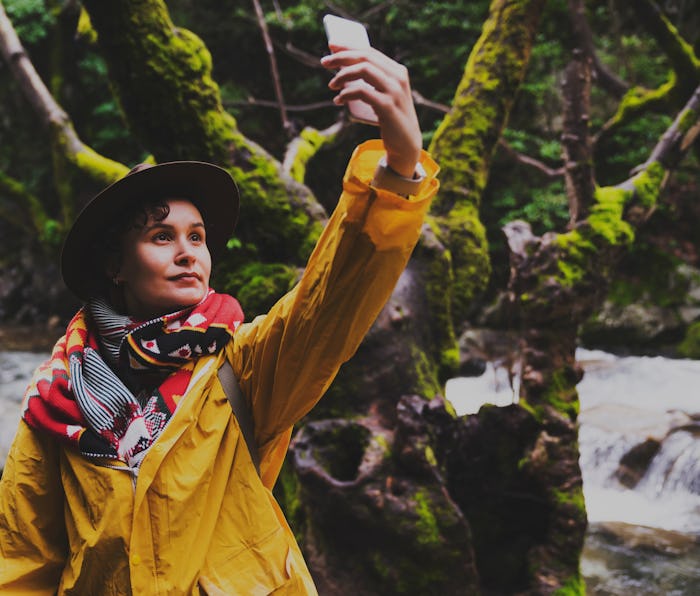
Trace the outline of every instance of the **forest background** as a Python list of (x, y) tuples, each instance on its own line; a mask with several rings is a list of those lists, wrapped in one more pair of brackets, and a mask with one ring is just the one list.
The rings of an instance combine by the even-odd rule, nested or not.
[[(61, 284), (56, 265), (61, 241), (76, 212), (98, 190), (143, 160), (200, 159), (227, 166), (242, 187), (242, 222), (213, 278), (216, 289), (237, 295), (250, 319), (292, 287), (339, 192), (343, 171), (354, 146), (378, 131), (348, 122), (330, 101), (329, 77), (317, 61), (327, 50), (320, 19), (327, 11), (366, 22), (373, 45), (409, 67), (426, 146), (441, 164), (443, 184), (409, 268), (358, 354), (347, 364), (319, 407), (298, 429), (277, 491), (323, 593), (584, 593), (579, 564), (586, 524), (577, 449), (577, 384), (582, 374), (574, 356), (579, 342), (620, 350), (700, 357), (700, 319), (687, 294), (698, 284), (698, 128), (700, 69), (700, 13), (692, 1), (594, 1), (314, 2), (115, 1), (3, 0), (0, 75), (0, 320), (5, 324), (39, 325), (59, 331), (78, 305)], [(446, 379), (482, 369), (485, 359), (498, 357), (521, 377), (519, 404), (459, 418), (442, 398)], [(630, 305), (647, 307), (640, 320), (619, 324)]]

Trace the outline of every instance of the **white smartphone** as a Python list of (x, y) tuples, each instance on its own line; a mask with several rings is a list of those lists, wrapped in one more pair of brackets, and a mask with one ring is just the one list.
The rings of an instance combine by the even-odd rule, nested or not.
[[(328, 14), (323, 17), (323, 22), (327, 37), (329, 49), (333, 52), (338, 48), (359, 49), (370, 47), (370, 42), (366, 28), (361, 23), (332, 15)], [(378, 118), (373, 108), (367, 103), (361, 100), (351, 100), (346, 105), (351, 120), (371, 125), (379, 125)], [(370, 85), (363, 80), (351, 81), (347, 86), (355, 86)]]

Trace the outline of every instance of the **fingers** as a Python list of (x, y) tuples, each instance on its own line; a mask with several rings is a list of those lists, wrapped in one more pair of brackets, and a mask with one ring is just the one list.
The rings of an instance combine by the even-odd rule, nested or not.
[(363, 61), (368, 61), (373, 62), (385, 70), (394, 72), (394, 74), (398, 74), (406, 70), (404, 66), (398, 63), (373, 47), (361, 49), (340, 49), (329, 55), (323, 57), (321, 60), (323, 66), (330, 69), (337, 69)]
[(422, 142), (420, 130), (411, 93), (410, 83), (407, 69), (384, 54), (373, 48), (365, 49), (343, 49), (323, 58), (321, 62), (324, 67), (338, 71), (329, 83), (329, 87), (338, 92), (333, 101), (337, 104), (344, 104), (352, 100), (361, 100), (371, 105), (378, 117), (382, 137), (386, 148), (389, 165), (398, 172), (410, 177), (419, 155)]

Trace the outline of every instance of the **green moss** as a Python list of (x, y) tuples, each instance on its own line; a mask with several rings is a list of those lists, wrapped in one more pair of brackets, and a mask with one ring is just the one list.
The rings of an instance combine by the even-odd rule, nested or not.
[(529, 2), (501, 3), (492, 10), (470, 55), (454, 97), (450, 113), (444, 118), (433, 137), (429, 150), (442, 166), (441, 189), (433, 202), (431, 213), (447, 218), (444, 224), (449, 235), (449, 247), (452, 256), (454, 277), (453, 320), (464, 321), (474, 300), (485, 289), (491, 272), (485, 230), (479, 219), (478, 212), (495, 148), (506, 122), (528, 61), (537, 19)]
[(85, 146), (82, 150), (75, 154), (74, 161), (75, 165), (92, 179), (106, 186), (125, 176), (129, 170), (125, 165), (100, 155), (90, 148)]
[(561, 276), (558, 277), (558, 281), (564, 286), (569, 287), (573, 286), (584, 278), (586, 273), (585, 269), (577, 263), (569, 262), (560, 259), (557, 264)]
[(583, 491), (580, 487), (571, 491), (562, 491), (555, 489), (552, 491), (555, 502), (561, 505), (571, 505), (580, 513), (585, 515), (586, 511), (585, 501)]
[(414, 495), (415, 507), (415, 512), (418, 517), (416, 524), (417, 535), (416, 539), (419, 544), (429, 546), (434, 545), (438, 545), (441, 541), (440, 533), (437, 520), (432, 510), (430, 500), (424, 492), (420, 491)]
[(678, 354), (684, 357), (695, 359), (700, 359), (700, 320), (692, 324), (688, 327), (683, 341), (678, 345)]
[(384, 435), (380, 434), (373, 434), (373, 441), (377, 443), (382, 450), (385, 458), (391, 457), (391, 448), (387, 439)]
[(633, 182), (635, 193), (635, 198), (644, 208), (649, 209), (658, 203), (657, 202), (666, 171), (660, 162), (651, 162), (644, 170), (634, 177)]
[(553, 592), (553, 596), (585, 596), (586, 590), (585, 581), (579, 572), (578, 574), (572, 576), (559, 588)]
[(652, 106), (657, 105), (666, 100), (676, 86), (677, 82), (677, 78), (674, 72), (671, 72), (668, 81), (656, 89), (651, 90), (641, 87), (633, 87), (627, 92), (619, 104), (617, 111), (611, 120), (611, 125), (616, 127), (622, 125), (634, 116), (644, 110), (649, 110)]
[(294, 180), (303, 183), (306, 175), (306, 170), (308, 163), (323, 145), (333, 141), (337, 135), (332, 135), (324, 136), (317, 130), (311, 127), (305, 127), (296, 141), (296, 154), (292, 163), (289, 167), (290, 174)]
[(432, 466), (437, 467), (438, 463), (433, 450), (431, 446), (427, 445), (424, 450), (424, 454), (427, 462)]
[[(437, 243), (423, 240), (420, 249), (429, 253), (426, 260), (429, 264), (426, 274), (426, 285), (425, 289), (431, 321), (432, 351), (438, 360), (438, 382), (443, 383), (455, 375), (459, 365), (459, 349), (452, 319), (452, 299), (453, 277), (451, 256), (450, 252)], [(437, 228), (434, 218), (428, 217), (431, 227)]]
[(580, 408), (580, 404), (575, 384), (568, 380), (568, 376), (564, 371), (558, 370), (552, 374), (550, 382), (550, 388), (542, 395), (542, 401), (549, 404), (561, 413), (567, 415), (570, 419), (575, 420), (579, 414)]
[(472, 205), (460, 205), (453, 208), (445, 223), (452, 262), (453, 279), (452, 290), (452, 315), (458, 322), (466, 319), (473, 305), (474, 299), (480, 295), (486, 287), (491, 274), (491, 265), (489, 257), (485, 228), (479, 219), (476, 207)]
[(629, 245), (634, 239), (634, 231), (631, 225), (623, 219), (625, 206), (632, 196), (631, 191), (613, 187), (598, 187), (595, 192), (595, 202), (587, 219), (593, 233), (598, 239), (602, 239), (609, 245)]
[(531, 399), (530, 401), (522, 398), (519, 401), (519, 406), (526, 410), (540, 423), (546, 419), (547, 415), (546, 408), (551, 407), (560, 413), (575, 421), (580, 411), (580, 403), (575, 384), (568, 380), (569, 376), (562, 370), (555, 370), (552, 374), (545, 390), (535, 400)]
[(76, 28), (76, 37), (82, 41), (90, 45), (93, 45), (97, 43), (97, 34), (92, 25), (89, 15), (85, 9), (81, 8), (80, 14)]
[(254, 262), (239, 268), (236, 272), (225, 277), (222, 281), (223, 285), (221, 290), (236, 296), (243, 307), (248, 320), (259, 314), (267, 312), (278, 299), (292, 288), (297, 278), (297, 270), (286, 265)]
[(429, 400), (433, 398), (441, 393), (441, 385), (438, 380), (437, 375), (437, 367), (432, 364), (425, 353), (415, 346), (411, 349), (412, 355), (412, 359), (416, 376), (415, 383), (415, 389), (416, 393)]

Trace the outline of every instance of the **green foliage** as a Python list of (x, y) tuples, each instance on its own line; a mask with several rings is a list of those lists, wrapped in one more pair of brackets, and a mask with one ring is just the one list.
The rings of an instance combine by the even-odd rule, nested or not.
[(664, 308), (677, 306), (682, 303), (689, 287), (689, 281), (678, 273), (679, 259), (647, 242), (640, 241), (631, 246), (628, 254), (621, 264), (620, 274), (612, 280), (608, 294), (608, 299), (619, 306), (626, 306), (634, 302), (643, 302), (657, 305)]
[(498, 222), (501, 227), (511, 220), (522, 219), (530, 223), (535, 233), (541, 234), (548, 230), (562, 229), (568, 219), (568, 205), (562, 180), (556, 180), (541, 188), (521, 189), (512, 187), (504, 189), (502, 195), (493, 197), (492, 209), (501, 212)]
[(24, 44), (33, 45), (45, 39), (49, 34), (50, 29), (56, 24), (56, 16), (55, 12), (51, 10), (47, 10), (44, 0), (4, 0), (3, 4), (10, 19), (18, 35)]
[(218, 290), (234, 295), (245, 308), (247, 321), (258, 315), (267, 312), (276, 301), (292, 287), (298, 276), (297, 269), (280, 264), (248, 263), (231, 274), (226, 275), (216, 283)]

